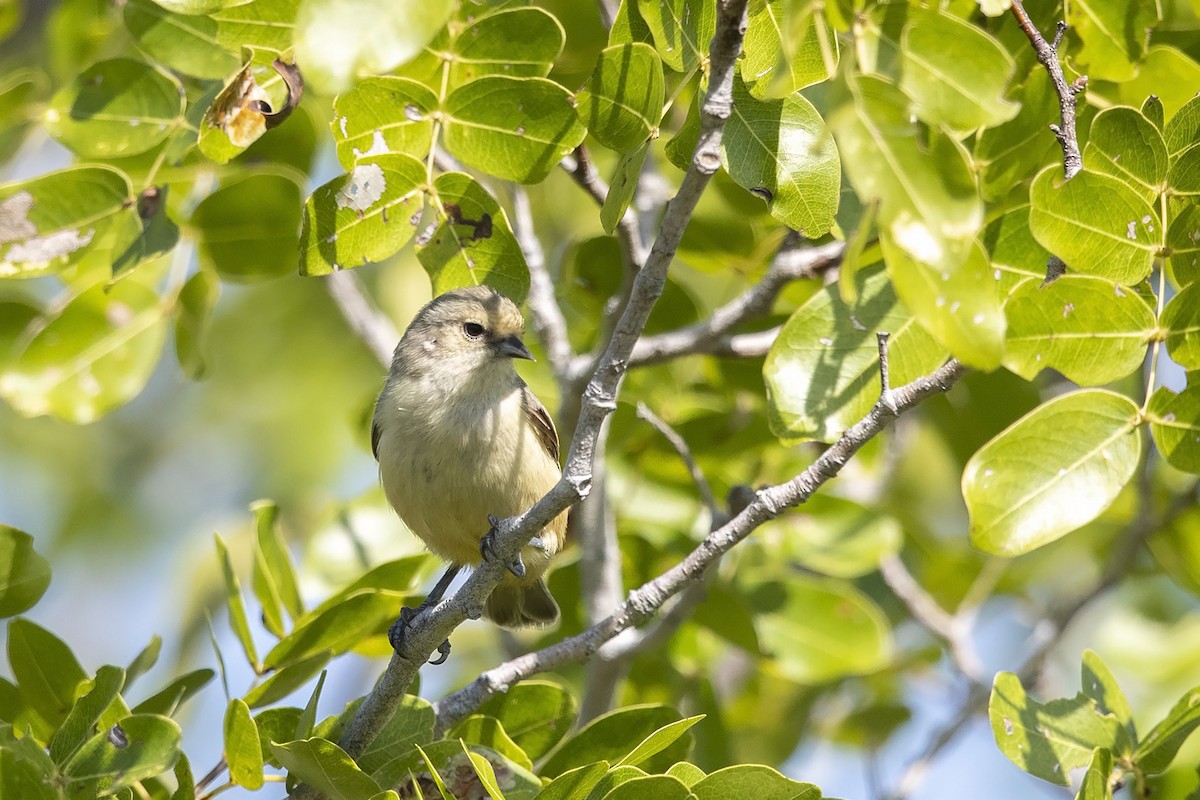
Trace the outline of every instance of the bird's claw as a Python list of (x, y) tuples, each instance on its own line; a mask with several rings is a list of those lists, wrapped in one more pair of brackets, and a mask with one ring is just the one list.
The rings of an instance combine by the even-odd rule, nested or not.
[[(489, 515), (488, 520), (490, 527), (489, 531), (480, 539), (480, 553), (483, 560), (488, 561), (494, 560), (499, 557), (495, 547), (495, 542), (500, 521), (495, 515)], [(523, 579), (526, 574), (526, 568), (518, 552), (513, 561), (504, 563), (506, 567), (517, 579)]]
[[(408, 631), (413, 621), (430, 605), (427, 601), (415, 608), (406, 606), (401, 608), (399, 616), (389, 629), (388, 634), (388, 640), (395, 653), (403, 657), (403, 650)], [(427, 662), (432, 665), (439, 665), (445, 663), (449, 656), (451, 649), (450, 641), (446, 639), (436, 648), (440, 656)]]

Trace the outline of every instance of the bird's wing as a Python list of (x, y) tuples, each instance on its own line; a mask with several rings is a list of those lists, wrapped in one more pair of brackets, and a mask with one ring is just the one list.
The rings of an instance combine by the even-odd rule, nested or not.
[(378, 422), (373, 420), (371, 432), (371, 442), (373, 455), (378, 462), (379, 459), (378, 447), (382, 432), (382, 430)]
[(537, 435), (540, 442), (546, 451), (555, 462), (559, 462), (559, 441), (555, 426), (550, 415), (544, 406), (527, 386), (521, 386), (521, 398), (522, 408), (525, 413), (531, 427)]

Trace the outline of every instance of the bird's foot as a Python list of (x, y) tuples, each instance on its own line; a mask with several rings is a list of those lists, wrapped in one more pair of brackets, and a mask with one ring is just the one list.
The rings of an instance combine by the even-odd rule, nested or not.
[[(489, 515), (488, 520), (490, 527), (488, 533), (483, 536), (480, 542), (480, 555), (486, 562), (499, 558), (495, 546), (495, 541), (500, 519), (494, 515)], [(526, 574), (525, 566), (518, 553), (511, 562), (505, 563), (506, 568), (518, 579), (524, 578)]]
[[(389, 629), (388, 634), (389, 642), (395, 652), (403, 657), (407, 634), (412, 622), (417, 618), (428, 608), (436, 603), (428, 598), (416, 607), (402, 607), (398, 618)], [(428, 662), (432, 665), (439, 665), (445, 662), (450, 654), (451, 646), (448, 639), (440, 644), (437, 649), (439, 657)]]

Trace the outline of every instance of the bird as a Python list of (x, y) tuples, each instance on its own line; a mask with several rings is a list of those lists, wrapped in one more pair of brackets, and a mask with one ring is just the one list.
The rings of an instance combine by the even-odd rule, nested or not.
[[(417, 610), (406, 607), (388, 635), (394, 648), (400, 653), (407, 626), (423, 609), (437, 603), (460, 569), (494, 557), (494, 536), (498, 519), (523, 513), (552, 488), (561, 477), (558, 436), (550, 414), (514, 369), (516, 360), (535, 360), (523, 341), (524, 319), (513, 301), (492, 288), (482, 285), (451, 290), (434, 298), (417, 313), (395, 348), (387, 380), (377, 401), (372, 424), (372, 446), (386, 498), (400, 518), (431, 552), (450, 564), (444, 575)], [(531, 539), (486, 601), (483, 615), (504, 628), (546, 627), (556, 623), (561, 613), (545, 582), (546, 569), (564, 543), (567, 520), (565, 511)], [(439, 648), (442, 662), (449, 653), (448, 641)]]

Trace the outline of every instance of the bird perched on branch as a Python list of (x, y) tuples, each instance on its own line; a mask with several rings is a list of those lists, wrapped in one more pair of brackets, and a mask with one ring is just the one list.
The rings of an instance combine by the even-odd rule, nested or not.
[[(523, 316), (511, 300), (486, 286), (478, 286), (442, 293), (419, 311), (395, 349), (388, 379), (377, 402), (372, 427), (372, 445), (387, 499), (402, 519), (433, 553), (451, 563), (449, 569), (420, 608), (437, 603), (459, 570), (493, 556), (496, 518), (513, 516), (529, 508), (556, 484), (560, 476), (558, 436), (550, 415), (514, 370), (514, 359), (533, 359), (521, 338), (524, 328)], [(567, 515), (563, 513), (529, 542), (485, 604), (485, 616), (504, 627), (548, 626), (558, 621), (559, 609), (542, 578), (552, 558), (563, 546)], [(419, 611), (406, 608), (390, 633), (393, 646), (400, 648), (407, 625)]]

